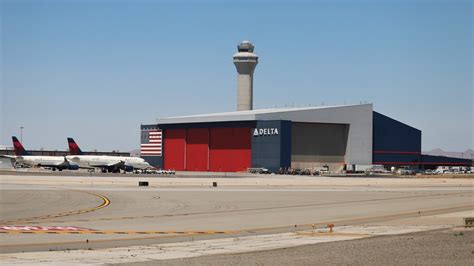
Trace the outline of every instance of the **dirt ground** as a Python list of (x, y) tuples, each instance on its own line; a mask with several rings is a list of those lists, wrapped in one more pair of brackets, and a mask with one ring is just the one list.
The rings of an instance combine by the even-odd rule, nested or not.
[(266, 251), (238, 254), (207, 256), (193, 258), (130, 264), (126, 265), (259, 265), (474, 265), (474, 231), (470, 229), (449, 229), (409, 234), (377, 237), (355, 240), (325, 243), (289, 248)]

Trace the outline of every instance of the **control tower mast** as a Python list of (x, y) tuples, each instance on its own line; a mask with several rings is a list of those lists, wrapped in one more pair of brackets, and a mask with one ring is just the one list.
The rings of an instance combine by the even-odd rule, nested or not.
[(237, 70), (238, 74), (238, 80), (237, 93), (238, 97), (237, 102), (237, 111), (252, 110), (253, 108), (253, 76), (254, 70), (258, 62), (258, 56), (253, 53), (255, 47), (248, 41), (242, 41), (237, 47), (239, 52), (233, 55), (233, 62)]

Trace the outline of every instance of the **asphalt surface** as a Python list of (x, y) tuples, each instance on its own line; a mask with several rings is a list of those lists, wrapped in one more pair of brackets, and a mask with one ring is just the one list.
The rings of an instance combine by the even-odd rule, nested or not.
[[(419, 180), (332, 178), (273, 178), (244, 178), (182, 179), (150, 178), (151, 187), (137, 187), (138, 178), (123, 176), (93, 177), (62, 176), (29, 176), (1, 175), (0, 226), (8, 226), (7, 230), (0, 230), (0, 248), (3, 253), (11, 252), (113, 247), (201, 239), (216, 238), (289, 231), (308, 228), (313, 224), (320, 227), (330, 223), (338, 225), (383, 222), (404, 218), (473, 210), (473, 183), (468, 180)], [(214, 180), (218, 180), (219, 186), (215, 188), (209, 186)], [(27, 230), (18, 230), (22, 226), (28, 226)]]

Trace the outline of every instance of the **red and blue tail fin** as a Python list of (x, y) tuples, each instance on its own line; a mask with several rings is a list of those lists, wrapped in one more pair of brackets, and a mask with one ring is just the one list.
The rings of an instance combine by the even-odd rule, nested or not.
[(70, 155), (83, 155), (83, 153), (81, 149), (79, 147), (74, 140), (74, 139), (69, 137), (68, 139), (67, 137), (69, 147), (69, 151)]
[(14, 152), (16, 156), (32, 155), (30, 154), (32, 153), (27, 152), (20, 141), (18, 140), (16, 136), (12, 136), (12, 139), (14, 148)]

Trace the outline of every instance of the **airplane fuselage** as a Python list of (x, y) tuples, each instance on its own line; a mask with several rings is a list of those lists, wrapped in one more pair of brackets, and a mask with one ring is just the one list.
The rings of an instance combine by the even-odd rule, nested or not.
[(116, 166), (118, 167), (122, 165), (124, 166), (133, 167), (133, 169), (145, 169), (151, 167), (144, 159), (137, 157), (124, 157), (118, 156), (96, 155), (69, 155), (71, 156), (66, 156), (67, 160), (73, 163), (78, 165), (82, 168), (106, 168)]
[(12, 158), (17, 162), (22, 164), (31, 166), (48, 167), (62, 168), (65, 169), (67, 168), (67, 164), (63, 156), (33, 156), (25, 155), (23, 156), (16, 156)]

